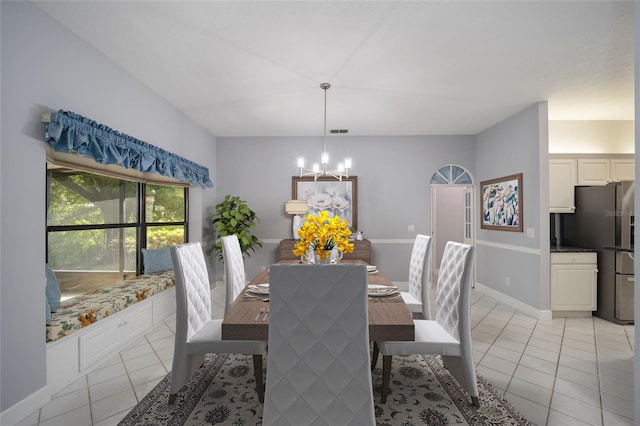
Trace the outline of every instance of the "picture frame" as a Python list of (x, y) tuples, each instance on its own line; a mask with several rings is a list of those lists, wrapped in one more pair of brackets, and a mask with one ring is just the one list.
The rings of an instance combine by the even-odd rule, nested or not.
[(350, 227), (354, 233), (358, 230), (357, 223), (357, 176), (343, 177), (341, 181), (335, 178), (329, 177), (319, 177), (315, 180), (313, 176), (292, 176), (292, 199), (306, 200), (309, 204), (309, 209), (308, 213), (316, 215), (321, 211), (327, 210), (331, 216), (337, 215), (348, 222)]
[(523, 200), (522, 184), (523, 174), (520, 173), (480, 182), (480, 193), (481, 215), (480, 219), (481, 229), (498, 230), (502, 231), (523, 232), (523, 216), (522, 212)]

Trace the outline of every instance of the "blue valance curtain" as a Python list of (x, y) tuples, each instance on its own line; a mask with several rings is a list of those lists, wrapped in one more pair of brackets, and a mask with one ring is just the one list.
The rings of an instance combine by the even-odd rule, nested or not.
[(99, 164), (117, 164), (129, 169), (133, 169), (143, 173), (154, 173), (181, 181), (201, 186), (212, 187), (214, 183), (210, 180), (208, 168), (128, 135), (119, 132), (97, 122), (72, 112), (62, 110), (51, 114), (51, 120), (47, 127), (46, 142), (55, 151), (65, 153), (75, 153), (81, 156), (93, 158)]

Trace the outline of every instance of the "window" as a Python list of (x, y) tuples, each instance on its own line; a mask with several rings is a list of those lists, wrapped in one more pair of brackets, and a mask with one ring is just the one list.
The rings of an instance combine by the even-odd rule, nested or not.
[(188, 216), (187, 211), (188, 189), (180, 186), (151, 185), (47, 164), (47, 261), (57, 274), (63, 298), (65, 298), (129, 278), (142, 272), (141, 248), (157, 248), (184, 243), (187, 239)]

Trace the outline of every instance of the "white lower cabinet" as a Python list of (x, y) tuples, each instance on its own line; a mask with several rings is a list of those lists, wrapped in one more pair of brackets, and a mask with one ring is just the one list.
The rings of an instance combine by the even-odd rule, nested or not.
[(563, 252), (561, 253), (551, 253), (551, 311), (595, 311), (597, 307), (597, 252)]
[(97, 322), (88, 327), (63, 338), (47, 344), (47, 384), (52, 394), (62, 389), (96, 367), (121, 350), (134, 339), (147, 331), (156, 324), (173, 314), (176, 308), (175, 295), (175, 288), (171, 288), (127, 308)]
[(127, 310), (121, 312), (122, 315), (115, 315), (101, 321), (104, 322), (101, 326), (79, 337), (80, 363), (79, 367), (81, 372), (101, 361), (103, 361), (113, 354), (118, 352), (123, 346), (134, 338), (142, 334), (152, 326), (152, 303), (146, 303), (143, 305), (139, 305), (127, 312)]

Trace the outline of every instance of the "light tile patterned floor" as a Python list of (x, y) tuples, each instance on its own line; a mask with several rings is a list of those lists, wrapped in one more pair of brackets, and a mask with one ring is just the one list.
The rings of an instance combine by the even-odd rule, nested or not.
[[(503, 393), (528, 419), (539, 425), (593, 425), (600, 426), (633, 425), (633, 326), (620, 326), (595, 317), (583, 318), (560, 318), (549, 321), (539, 321), (474, 290), (472, 309), (474, 352), (478, 371)], [(160, 324), (93, 371), (54, 396), (52, 401), (22, 421), (18, 425), (61, 426), (100, 426), (115, 425), (171, 370), (175, 316)], [(218, 287), (212, 291), (214, 315), (222, 318), (224, 310), (224, 289)]]

